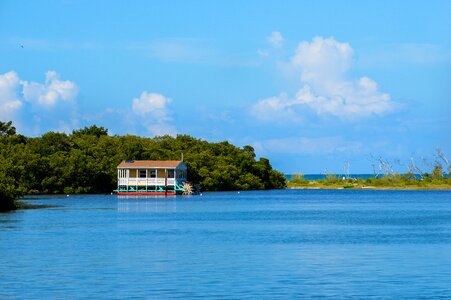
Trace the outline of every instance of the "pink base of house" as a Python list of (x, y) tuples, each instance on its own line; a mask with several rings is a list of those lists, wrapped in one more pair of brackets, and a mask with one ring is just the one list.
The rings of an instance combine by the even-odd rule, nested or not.
[(176, 195), (176, 192), (151, 192), (147, 191), (149, 192), (119, 192), (116, 194), (121, 195)]

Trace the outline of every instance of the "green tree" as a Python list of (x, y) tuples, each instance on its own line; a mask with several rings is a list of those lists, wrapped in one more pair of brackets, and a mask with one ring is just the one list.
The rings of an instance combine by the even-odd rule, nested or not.
[(105, 135), (108, 135), (108, 130), (103, 127), (97, 127), (96, 125), (92, 125), (92, 126), (83, 128), (78, 130), (74, 130), (72, 133), (72, 135), (76, 136), (83, 135), (92, 135), (98, 137)]
[(188, 167), (188, 179), (195, 183), (199, 183), (202, 189), (214, 191), (282, 188), (286, 186), (284, 175), (273, 169), (268, 159), (262, 158), (256, 160), (254, 149), (250, 146), (245, 146), (241, 149), (227, 142), (212, 143), (186, 135), (180, 135), (173, 137), (167, 135), (147, 138), (130, 135), (120, 136), (108, 136), (107, 129), (95, 125), (76, 130), (69, 135), (57, 132), (48, 132), (39, 137), (29, 138), (16, 134), (11, 122), (1, 123), (0, 148), (0, 159), (7, 159), (9, 164), (3, 164), (1, 176), (2, 199), (13, 199), (25, 193), (96, 193), (112, 191), (117, 184), (117, 166), (122, 160), (129, 159), (178, 160), (184, 157), (184, 161)]
[(2, 163), (0, 165), (0, 211), (4, 211), (16, 209), (17, 207), (15, 200), (21, 196), (22, 194), (15, 179), (11, 173), (11, 160), (3, 157), (0, 157), (2, 159)]
[(12, 127), (12, 121), (6, 122), (4, 122), (0, 121), (0, 136), (11, 136), (16, 134), (16, 129), (13, 125)]

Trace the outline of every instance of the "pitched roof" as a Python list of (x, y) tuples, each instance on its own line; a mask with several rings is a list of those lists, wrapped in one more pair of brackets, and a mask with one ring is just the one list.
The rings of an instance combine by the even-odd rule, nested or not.
[(118, 166), (118, 168), (176, 168), (181, 162), (182, 161), (170, 160), (159, 161), (155, 160), (129, 160), (125, 161), (122, 161)]

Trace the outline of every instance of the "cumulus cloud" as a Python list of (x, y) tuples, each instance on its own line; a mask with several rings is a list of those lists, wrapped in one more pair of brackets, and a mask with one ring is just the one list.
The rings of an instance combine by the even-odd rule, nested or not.
[(139, 97), (132, 100), (132, 112), (139, 117), (140, 121), (152, 135), (162, 135), (167, 134), (174, 135), (176, 132), (175, 127), (170, 123), (172, 120), (170, 116), (171, 112), (168, 107), (171, 104), (172, 100), (160, 94), (154, 93), (149, 93), (145, 91)]
[(351, 66), (353, 51), (349, 44), (337, 42), (334, 38), (329, 38), (325, 39), (321, 37), (315, 37), (312, 42), (302, 41), (304, 42), (299, 43), (294, 56), (292, 59), (292, 64), (301, 69), (301, 80), (308, 82), (312, 82), (324, 80), (335, 80), (340, 79), (343, 75)]
[[(332, 115), (344, 119), (354, 119), (376, 115), (381, 115), (394, 110), (394, 105), (389, 94), (380, 92), (377, 82), (365, 76), (357, 79), (348, 79), (347, 72), (352, 67), (353, 51), (349, 43), (341, 43), (332, 38), (315, 37), (311, 42), (304, 41), (299, 44), (291, 61), (293, 67), (300, 71), (300, 81), (301, 87), (293, 99), (286, 97), (274, 97), (257, 102), (252, 110), (258, 118), (265, 119), (265, 114), (270, 115), (271, 111), (279, 114), (283, 112), (289, 115), (303, 107), (307, 107), (319, 115)], [(256, 112), (258, 111), (266, 111), (260, 117)]]
[(293, 108), (293, 100), (289, 99), (286, 93), (281, 93), (280, 95), (264, 99), (257, 102), (251, 109), (251, 113), (253, 116), (262, 120), (271, 121), (286, 120), (290, 120), (295, 121), (299, 120), (299, 116), (298, 116)]
[(21, 80), (16, 72), (12, 71), (0, 75), (0, 119), (13, 121), (15, 125), (22, 133), (27, 134), (36, 135), (48, 130), (69, 131), (78, 126), (78, 119), (76, 103), (75, 99), (78, 93), (78, 87), (74, 82), (67, 80), (60, 80), (59, 75), (54, 71), (50, 71), (46, 73), (46, 78), (44, 83), (40, 83), (32, 81)]
[(56, 103), (60, 101), (66, 102), (71, 101), (76, 98), (78, 93), (78, 89), (77, 85), (73, 82), (68, 80), (60, 80), (59, 75), (54, 71), (48, 71), (46, 74), (45, 83), (43, 84), (35, 82), (21, 81), (23, 88), (23, 95), (25, 100), (37, 103), (44, 106), (50, 107), (55, 106)]
[(278, 48), (282, 46), (284, 40), (281, 33), (277, 31), (273, 31), (270, 36), (267, 37), (267, 41), (274, 47)]
[(364, 117), (372, 115), (381, 115), (393, 109), (393, 104), (390, 100), (390, 95), (385, 93), (378, 92), (377, 83), (367, 77), (363, 77), (354, 82), (348, 82), (335, 86), (331, 85), (325, 93), (315, 93), (313, 89), (310, 85), (304, 85), (302, 89), (296, 94), (296, 100), (292, 105), (306, 105), (318, 114), (328, 114), (343, 118), (351, 119)]
[(143, 92), (139, 98), (133, 99), (132, 109), (136, 114), (141, 115), (152, 115), (157, 118), (166, 121), (168, 114), (167, 108), (166, 106), (172, 102), (172, 100), (163, 96), (163, 95), (155, 93), (151, 93)]
[(5, 120), (12, 118), (13, 113), (20, 109), (22, 107), (22, 103), (19, 98), (18, 94), (19, 84), (19, 78), (16, 72), (11, 71), (4, 74), (0, 74), (0, 119)]

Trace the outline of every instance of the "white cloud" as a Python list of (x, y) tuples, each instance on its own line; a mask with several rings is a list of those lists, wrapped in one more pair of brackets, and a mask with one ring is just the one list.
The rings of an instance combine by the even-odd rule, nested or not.
[(267, 41), (274, 47), (278, 48), (282, 46), (284, 40), (281, 33), (277, 31), (273, 31), (270, 36), (267, 37)]
[(143, 92), (140, 97), (133, 99), (132, 109), (136, 114), (141, 115), (147, 115), (151, 114), (160, 119), (166, 120), (168, 112), (166, 106), (172, 102), (172, 100), (163, 96), (163, 95), (155, 93), (151, 93)]
[(4, 74), (0, 74), (0, 119), (4, 121), (8, 121), (12, 117), (13, 113), (20, 109), (22, 107), (22, 103), (19, 98), (18, 94), (19, 82), (19, 78), (16, 72), (11, 71)]
[(53, 71), (46, 72), (46, 79), (44, 83), (21, 80), (16, 72), (11, 71), (0, 76), (0, 119), (12, 120), (22, 134), (37, 135), (50, 130), (64, 131), (68, 132), (78, 126), (78, 120), (77, 105), (75, 100), (78, 92), (78, 87), (74, 82), (66, 80), (60, 80), (58, 74)]
[(161, 135), (168, 134), (172, 135), (176, 133), (175, 127), (170, 123), (172, 120), (170, 116), (171, 112), (168, 108), (172, 100), (160, 94), (154, 93), (147, 93), (145, 90), (139, 97), (132, 100), (132, 112), (139, 117), (140, 121), (152, 135)]
[(343, 75), (351, 66), (353, 51), (348, 43), (341, 43), (332, 38), (323, 39), (322, 37), (315, 37), (311, 43), (304, 41), (299, 43), (292, 61), (293, 65), (301, 69), (301, 81), (311, 82), (327, 80), (336, 80), (341, 79)]
[(349, 82), (343, 83), (334, 87), (331, 84), (330, 91), (334, 88), (334, 92), (327, 92), (322, 95), (314, 93), (310, 85), (304, 85), (302, 89), (296, 94), (296, 100), (292, 105), (306, 105), (319, 115), (328, 114), (343, 118), (352, 119), (360, 118), (372, 115), (381, 115), (392, 110), (393, 105), (388, 94), (378, 92), (376, 82), (367, 77), (363, 77), (355, 82)]
[(292, 115), (295, 111), (299, 111), (301, 107), (307, 107), (319, 115), (331, 115), (345, 119), (354, 119), (366, 117), (373, 115), (381, 115), (393, 110), (395, 105), (390, 99), (390, 95), (379, 91), (377, 83), (373, 80), (365, 76), (357, 79), (351, 80), (346, 77), (346, 73), (352, 67), (353, 51), (348, 43), (341, 43), (332, 38), (315, 37), (312, 42), (303, 41), (298, 46), (291, 62), (293, 66), (299, 70), (301, 74), (300, 79), (301, 87), (292, 101), (287, 97), (274, 97), (257, 102), (252, 109), (255, 116), (258, 111), (262, 112), (261, 120), (266, 118), (264, 116), (272, 113)]
[(21, 81), (23, 88), (23, 94), (25, 100), (37, 103), (43, 106), (51, 107), (55, 105), (57, 102), (62, 101), (66, 102), (71, 101), (76, 98), (78, 93), (78, 89), (77, 85), (73, 82), (68, 80), (63, 81), (59, 79), (59, 75), (54, 71), (48, 71), (46, 74), (45, 84), (34, 82)]
[(293, 109), (293, 100), (289, 99), (286, 93), (281, 93), (280, 95), (261, 100), (256, 103), (251, 109), (251, 113), (255, 118), (266, 121), (273, 121), (278, 122), (281, 120), (287, 120), (298, 121), (299, 117)]

